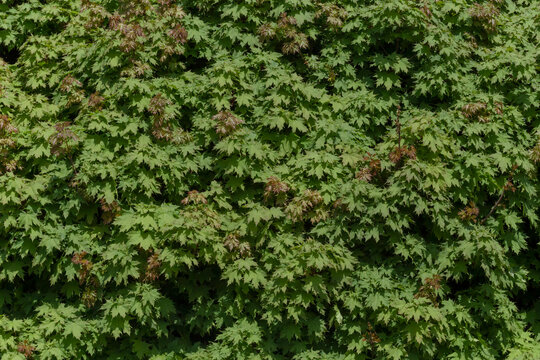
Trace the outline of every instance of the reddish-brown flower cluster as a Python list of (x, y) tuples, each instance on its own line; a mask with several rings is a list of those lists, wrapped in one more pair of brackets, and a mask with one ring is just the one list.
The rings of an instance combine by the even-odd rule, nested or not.
[(108, 224), (112, 223), (113, 220), (120, 215), (121, 208), (117, 202), (118, 201), (114, 201), (111, 203), (107, 203), (105, 199), (101, 199), (100, 201), (102, 213), (102, 219), (104, 224)]
[(153, 282), (159, 279), (160, 274), (159, 270), (161, 266), (161, 260), (159, 260), (159, 253), (153, 251), (149, 257), (148, 256), (146, 268), (143, 278), (143, 282)]
[(89, 273), (93, 266), (92, 262), (90, 260), (86, 259), (85, 258), (87, 254), (86, 250), (81, 252), (79, 253), (75, 253), (72, 257), (71, 261), (75, 264), (80, 265), (79, 276), (79, 280), (80, 284), (83, 284), (88, 278)]
[(17, 127), (14, 126), (7, 115), (2, 114), (1, 116), (0, 114), (0, 136), (6, 136), (10, 134), (17, 133), (18, 131)]
[(540, 139), (539, 139), (536, 144), (530, 151), (530, 156), (531, 160), (535, 163), (540, 163)]
[(102, 26), (105, 20), (109, 15), (105, 8), (101, 6), (91, 2), (88, 0), (81, 0), (81, 12), (86, 11), (88, 12), (88, 19), (84, 26), (86, 30), (98, 28)]
[(97, 293), (98, 287), (97, 277), (93, 276), (87, 281), (87, 283), (83, 292), (81, 296), (81, 300), (83, 303), (87, 308), (91, 308), (96, 303), (97, 299), (98, 291)]
[(170, 105), (173, 103), (167, 99), (160, 93), (159, 93), (151, 99), (148, 109), (150, 113), (154, 115), (153, 129), (152, 133), (156, 139), (169, 141), (173, 139), (173, 132), (169, 123), (169, 117), (166, 112), (166, 106)]
[(73, 143), (78, 141), (78, 138), (75, 134), (70, 128), (71, 122), (61, 122), (54, 125), (56, 132), (49, 138), (49, 142), (51, 146), (51, 154), (58, 156), (69, 153), (72, 149)]
[(432, 13), (429, 7), (429, 5), (427, 1), (425, 1), (422, 6), (420, 10), (421, 10), (424, 15), (428, 18), (430, 18), (432, 15)]
[(82, 87), (82, 83), (76, 79), (71, 75), (67, 75), (62, 81), (60, 86), (60, 90), (63, 92), (70, 92), (74, 89)]
[(368, 328), (366, 332), (363, 336), (362, 341), (366, 341), (372, 346), (380, 342), (380, 339), (375, 331), (372, 326), (370, 322), (368, 322)]
[(149, 0), (124, 0), (120, 1), (122, 13), (128, 18), (144, 15), (153, 8)]
[(368, 182), (375, 176), (380, 172), (381, 167), (380, 160), (376, 158), (374, 154), (368, 153), (363, 159), (368, 165), (358, 171), (355, 176), (357, 179)]
[(235, 131), (237, 127), (245, 122), (241, 119), (240, 119), (235, 116), (228, 110), (223, 110), (225, 111), (221, 111), (212, 117), (212, 120), (216, 121), (215, 130), (217, 134), (223, 135), (227, 135)]
[(182, 44), (182, 45), (186, 43), (188, 39), (188, 34), (186, 29), (180, 24), (176, 24), (166, 33), (169, 37), (169, 41), (164, 44), (161, 47), (162, 54), (159, 61), (164, 61), (170, 56), (175, 54), (179, 55), (183, 53), (184, 49), (178, 45)]
[(470, 8), (469, 12), (471, 17), (475, 20), (482, 24), (486, 31), (492, 32), (496, 30), (497, 22), (497, 18), (500, 12), (500, 10), (491, 2), (481, 3), (476, 3)]
[(326, 16), (326, 21), (329, 26), (335, 29), (342, 27), (344, 22), (348, 15), (346, 10), (334, 4), (318, 3), (320, 9), (315, 13), (315, 18), (318, 18), (322, 16)]
[(120, 26), (120, 30), (123, 36), (122, 42), (120, 46), (121, 51), (126, 52), (131, 52), (137, 49), (141, 45), (140, 38), (145, 38), (146, 36), (143, 28), (139, 24), (135, 23), (136, 24), (123, 24)]
[(104, 97), (100, 96), (99, 93), (95, 92), (96, 93), (91, 94), (88, 100), (88, 106), (97, 110), (101, 110), (102, 108), (102, 104), (104, 100)]
[(308, 217), (312, 223), (316, 223), (327, 218), (329, 213), (319, 205), (323, 205), (323, 198), (317, 190), (305, 190), (301, 196), (294, 198), (285, 210), (289, 218), (294, 221), (301, 221)]
[(85, 96), (84, 91), (82, 88), (82, 83), (71, 75), (67, 75), (62, 81), (60, 85), (60, 90), (68, 95), (68, 101), (67, 106), (78, 103), (82, 102)]
[(251, 254), (251, 250), (250, 245), (248, 242), (240, 242), (237, 234), (229, 234), (226, 238), (224, 242), (224, 246), (231, 252), (237, 253), (238, 254), (242, 257), (248, 256)]
[(181, 201), (183, 205), (192, 204), (207, 204), (207, 200), (205, 196), (201, 193), (200, 193), (196, 190), (193, 190), (189, 191), (186, 197)]
[(269, 40), (275, 38), (284, 42), (282, 45), (282, 52), (285, 54), (294, 54), (299, 53), (302, 49), (306, 49), (309, 45), (307, 35), (296, 30), (297, 21), (294, 17), (288, 16), (286, 12), (283, 12), (276, 24), (263, 24), (259, 29), (259, 34), (262, 40)]
[(479, 214), (479, 210), (475, 203), (471, 201), (467, 207), (466, 207), (458, 213), (458, 215), (462, 220), (467, 221), (471, 221), (475, 223), (477, 222), (477, 218)]
[(272, 176), (267, 179), (264, 195), (265, 200), (269, 200), (270, 198), (274, 197), (282, 203), (285, 199), (285, 195), (290, 189), (288, 185), (274, 176)]
[(441, 286), (440, 283), (442, 279), (440, 275), (435, 275), (431, 278), (426, 278), (424, 281), (424, 285), (421, 286), (418, 291), (413, 297), (417, 298), (423, 297), (428, 299), (432, 302), (434, 306), (438, 307), (437, 294), (437, 290), (439, 290)]
[(170, 36), (174, 41), (178, 43), (185, 44), (187, 41), (188, 35), (187, 31), (182, 25), (178, 24), (168, 31), (169, 38)]
[(20, 343), (19, 343), (17, 347), (17, 351), (23, 355), (26, 359), (30, 359), (31, 358), (34, 351), (35, 351), (35, 347), (30, 345), (28, 341), (29, 340), (25, 340)]
[(484, 102), (477, 102), (473, 103), (467, 104), (462, 107), (462, 114), (468, 119), (476, 119), (480, 122), (484, 123), (489, 122), (489, 115), (487, 109), (487, 104)]
[(495, 107), (494, 109), (496, 114), (499, 115), (503, 115), (504, 112), (503, 103), (499, 102), (494, 102)]
[(389, 159), (395, 164), (396, 164), (405, 156), (412, 160), (416, 159), (416, 148), (413, 146), (403, 146), (401, 147), (396, 147), (389, 155)]

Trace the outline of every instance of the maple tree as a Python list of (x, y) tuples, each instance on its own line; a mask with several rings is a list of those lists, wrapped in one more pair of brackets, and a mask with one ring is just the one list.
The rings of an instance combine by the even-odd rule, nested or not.
[(540, 180), (540, 78), (538, 74), (540, 3), (536, 0), (361, 0), (0, 0), (0, 359), (291, 359), (295, 360), (420, 359), (538, 359), (540, 355)]

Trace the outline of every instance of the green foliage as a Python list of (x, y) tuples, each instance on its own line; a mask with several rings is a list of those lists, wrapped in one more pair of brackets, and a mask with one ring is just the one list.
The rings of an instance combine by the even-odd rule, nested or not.
[(538, 75), (540, 3), (536, 0), (363, 1), (261, 0), (50, 0), (0, 0), (0, 359), (291, 359), (295, 360), (418, 359), (540, 359), (540, 247), (539, 243), (540, 79)]

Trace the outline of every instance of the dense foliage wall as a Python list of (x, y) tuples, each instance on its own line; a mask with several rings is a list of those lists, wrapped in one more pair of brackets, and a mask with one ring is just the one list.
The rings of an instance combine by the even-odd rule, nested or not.
[(540, 3), (536, 0), (502, 1), (434, 0), (320, 0), (119, 0), (0, 0), (0, 359), (540, 359), (540, 322), (539, 171), (540, 156), (539, 77)]

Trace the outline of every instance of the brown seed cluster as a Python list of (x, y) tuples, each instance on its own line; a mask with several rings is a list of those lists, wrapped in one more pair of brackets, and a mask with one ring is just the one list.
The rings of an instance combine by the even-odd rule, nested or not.
[(494, 102), (492, 112), (488, 109), (488, 104), (484, 102), (477, 102), (464, 105), (461, 110), (462, 113), (467, 119), (476, 120), (482, 123), (486, 123), (490, 121), (490, 115), (495, 114), (501, 116), (504, 114), (504, 107), (503, 103), (499, 102)]
[(399, 147), (396, 147), (389, 155), (389, 159), (395, 164), (397, 164), (403, 157), (407, 157), (412, 160), (416, 159), (416, 148), (413, 146), (403, 146)]
[(84, 305), (89, 308), (93, 306), (97, 300), (98, 281), (96, 276), (90, 274), (93, 264), (90, 260), (86, 259), (87, 252), (83, 251), (82, 252), (73, 254), (71, 261), (76, 265), (80, 265), (79, 274), (79, 284), (85, 286), (84, 290), (81, 296), (81, 299)]
[(91, 94), (88, 100), (88, 106), (96, 110), (101, 110), (102, 108), (102, 104), (104, 101), (104, 97), (100, 96), (99, 93), (95, 92), (96, 93)]
[(494, 32), (496, 30), (497, 22), (497, 18), (500, 13), (500, 11), (493, 2), (488, 2), (486, 3), (476, 3), (470, 8), (469, 12), (471, 17), (482, 25), (486, 31), (490, 32)]
[(381, 169), (381, 165), (380, 160), (376, 158), (374, 154), (369, 153), (364, 156), (363, 160), (368, 164), (358, 171), (355, 175), (356, 179), (367, 182), (371, 181), (373, 177), (374, 177), (379, 173)]
[(315, 14), (315, 18), (326, 17), (326, 22), (331, 28), (336, 29), (341, 28), (348, 15), (347, 11), (335, 4), (318, 3), (319, 9)]
[(70, 106), (74, 104), (81, 103), (85, 97), (85, 93), (82, 87), (82, 83), (71, 75), (67, 75), (62, 81), (60, 85), (60, 91), (66, 93), (68, 96), (68, 101), (66, 106)]
[(328, 216), (328, 212), (322, 207), (323, 203), (323, 198), (317, 190), (305, 190), (301, 196), (294, 197), (285, 210), (285, 211), (290, 219), (295, 222), (304, 220), (305, 219), (309, 219), (313, 224), (325, 220)]
[(160, 275), (159, 268), (160, 270), (161, 264), (162, 264), (160, 259), (159, 258), (159, 254), (160, 253), (151, 251), (151, 253), (148, 258), (147, 261), (146, 268), (145, 272), (143, 276), (143, 281), (146, 282), (154, 282), (158, 280)]
[(264, 24), (259, 29), (259, 34), (262, 41), (276, 39), (282, 43), (282, 52), (285, 54), (295, 54), (300, 53), (302, 49), (306, 49), (309, 45), (307, 35), (297, 30), (297, 21), (294, 17), (288, 16), (286, 12), (283, 12), (276, 24)]
[(17, 351), (23, 355), (26, 359), (30, 359), (31, 358), (34, 351), (35, 351), (35, 347), (30, 345), (28, 341), (29, 340), (25, 340), (21, 342), (20, 342), (17, 347)]
[(95, 29), (101, 27), (109, 15), (105, 8), (92, 2), (88, 0), (81, 0), (81, 12), (87, 11), (88, 19), (84, 26), (86, 30)]
[(471, 201), (467, 207), (466, 207), (458, 213), (458, 215), (461, 219), (462, 220), (467, 221), (471, 221), (475, 223), (477, 222), (477, 218), (479, 214), (479, 210), (475, 203)]
[(240, 125), (245, 122), (241, 119), (240, 119), (235, 116), (228, 110), (223, 110), (225, 111), (221, 111), (211, 118), (216, 122), (215, 126), (215, 130), (217, 134), (224, 136), (232, 133), (237, 130)]
[(372, 326), (370, 322), (368, 322), (368, 328), (366, 332), (363, 336), (362, 341), (366, 341), (372, 346), (380, 342), (380, 339), (375, 331)]
[(170, 116), (166, 112), (166, 107), (173, 103), (167, 99), (160, 93), (159, 93), (151, 99), (148, 109), (150, 113), (154, 116), (153, 128), (152, 133), (156, 139), (170, 141), (173, 137), (173, 132), (171, 127), (169, 121)]
[(438, 307), (437, 294), (437, 290), (439, 290), (441, 286), (440, 283), (442, 279), (440, 275), (435, 275), (430, 278), (426, 278), (424, 281), (424, 285), (421, 286), (418, 291), (414, 296), (416, 299), (421, 297), (429, 299), (435, 307)]
[(189, 191), (186, 197), (181, 201), (183, 205), (194, 204), (207, 204), (208, 201), (204, 195), (196, 190), (193, 190)]
[(91, 269), (92, 269), (93, 265), (91, 261), (85, 258), (87, 254), (86, 250), (81, 252), (73, 254), (71, 262), (77, 265), (80, 265), (79, 276), (79, 280), (80, 284), (84, 284), (86, 280), (87, 280)]
[(475, 119), (480, 122), (485, 123), (489, 122), (489, 115), (487, 109), (487, 104), (484, 102), (477, 102), (473, 103), (467, 104), (462, 107), (462, 114), (468, 119)]
[(531, 160), (535, 163), (540, 163), (540, 139), (539, 139), (536, 144), (530, 151), (530, 156)]
[(12, 172), (17, 169), (18, 165), (17, 161), (12, 159), (11, 161), (9, 158), (9, 149), (14, 148), (16, 144), (15, 140), (11, 137), (13, 133), (14, 134), (18, 133), (18, 128), (13, 125), (10, 120), (8, 116), (1, 114), (0, 119), (0, 174), (4, 171), (8, 172)]
[(275, 198), (277, 202), (281, 203), (285, 201), (286, 197), (286, 193), (290, 190), (289, 186), (284, 182), (280, 180), (274, 176), (270, 176), (267, 180), (265, 187), (264, 198), (267, 201), (272, 198)]
[(120, 215), (121, 208), (117, 202), (118, 201), (114, 201), (111, 203), (107, 203), (105, 199), (101, 199), (100, 202), (102, 213), (102, 220), (104, 224), (108, 224), (112, 223), (114, 219)]
[(51, 146), (51, 152), (53, 155), (60, 156), (69, 153), (72, 149), (74, 145), (79, 139), (71, 129), (71, 124), (68, 120), (68, 122), (61, 122), (54, 125), (56, 131), (49, 139), (49, 143)]
[(251, 248), (249, 242), (240, 242), (238, 234), (228, 234), (224, 242), (224, 246), (229, 250), (227, 251), (240, 255), (238, 256), (245, 257), (251, 255)]

